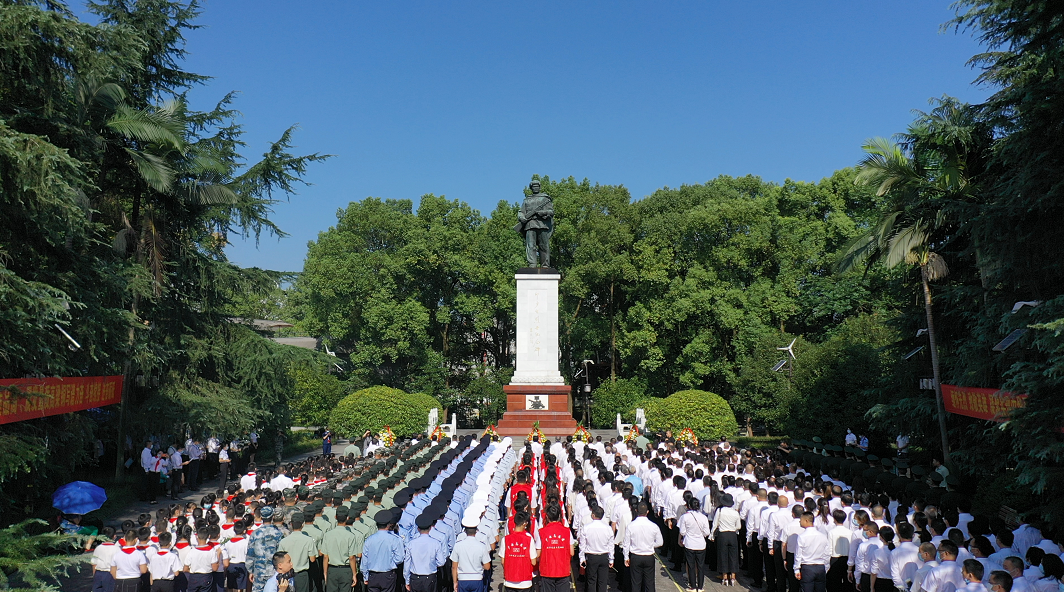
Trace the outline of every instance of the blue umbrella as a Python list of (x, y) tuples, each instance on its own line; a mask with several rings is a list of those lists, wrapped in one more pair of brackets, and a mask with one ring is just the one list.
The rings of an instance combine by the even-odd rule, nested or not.
[(52, 497), (53, 507), (67, 514), (84, 514), (100, 508), (106, 500), (107, 496), (104, 489), (91, 483), (82, 481), (76, 481), (62, 486), (56, 490)]

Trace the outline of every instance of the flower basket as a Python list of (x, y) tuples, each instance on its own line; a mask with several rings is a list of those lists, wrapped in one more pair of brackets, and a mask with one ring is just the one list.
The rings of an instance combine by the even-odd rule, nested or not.
[(391, 430), (390, 426), (385, 425), (382, 431), (377, 435), (385, 447), (390, 447), (394, 445), (396, 438), (395, 434)]
[(639, 429), (637, 425), (632, 425), (630, 430), (623, 440), (626, 442), (633, 442), (641, 435)]
[(587, 443), (591, 442), (593, 437), (590, 431), (581, 425), (578, 425), (572, 437), (574, 442), (577, 441)]
[(482, 432), (482, 437), (486, 435), (490, 437), (492, 441), (500, 441), (500, 436), (495, 425), (491, 424)]
[(696, 446), (698, 445), (698, 439), (691, 428), (683, 428), (679, 433), (676, 438), (676, 442), (684, 442), (689, 443)]
[(545, 442), (546, 439), (545, 435), (540, 428), (540, 422), (536, 421), (533, 425), (532, 429), (526, 439), (528, 441), (533, 441), (536, 436), (538, 436), (538, 441), (541, 443)]

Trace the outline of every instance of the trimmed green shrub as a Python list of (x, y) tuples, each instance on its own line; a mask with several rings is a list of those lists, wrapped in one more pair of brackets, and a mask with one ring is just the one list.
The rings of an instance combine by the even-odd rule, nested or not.
[(623, 423), (633, 423), (635, 415), (635, 410), (645, 398), (646, 385), (643, 381), (632, 379), (619, 379), (615, 381), (606, 381), (593, 391), (592, 396), (594, 402), (591, 407), (591, 427), (598, 429), (607, 429), (615, 427), (617, 413), (621, 413)]
[(685, 428), (691, 428), (699, 438), (719, 439), (721, 436), (734, 437), (738, 430), (738, 425), (732, 410), (726, 401), (718, 395), (707, 391), (695, 390), (684, 390), (665, 398), (648, 401), (644, 404), (647, 420), (647, 427), (652, 430), (672, 430), (674, 434)]
[(424, 432), (427, 426), (428, 411), (434, 407), (442, 410), (438, 401), (431, 396), (421, 393), (408, 394), (401, 390), (382, 386), (374, 386), (353, 393), (342, 399), (330, 415), (329, 426), (335, 433), (346, 438), (359, 438), (368, 430), (377, 433), (386, 425), (390, 426), (394, 434), (399, 437), (412, 435)]

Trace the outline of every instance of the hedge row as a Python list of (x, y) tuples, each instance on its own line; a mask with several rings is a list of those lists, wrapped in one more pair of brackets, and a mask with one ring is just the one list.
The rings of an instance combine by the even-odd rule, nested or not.
[(345, 438), (361, 438), (367, 429), (377, 434), (387, 424), (396, 436), (408, 436), (424, 432), (427, 426), (428, 413), (434, 407), (440, 410), (442, 419), (442, 407), (437, 399), (429, 395), (421, 393), (407, 393), (398, 389), (381, 386), (375, 386), (357, 391), (342, 399), (330, 415), (329, 426), (338, 435)]

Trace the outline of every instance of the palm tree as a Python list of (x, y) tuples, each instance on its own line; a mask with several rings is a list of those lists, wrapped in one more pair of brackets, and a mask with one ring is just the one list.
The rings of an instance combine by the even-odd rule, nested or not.
[(875, 187), (877, 195), (886, 198), (884, 210), (876, 224), (848, 245), (837, 265), (840, 273), (861, 265), (879, 262), (891, 268), (903, 263), (919, 267), (930, 348), (939, 427), (944, 461), (949, 461), (949, 445), (930, 283), (948, 276), (946, 261), (932, 249), (950, 240), (958, 229), (951, 215), (959, 205), (973, 200), (977, 190), (972, 178), (982, 172), (984, 143), (988, 138), (975, 122), (970, 109), (952, 98), (943, 98), (931, 113), (920, 112), (899, 145), (881, 137), (870, 140), (862, 147), (868, 155), (859, 163), (855, 183)]

